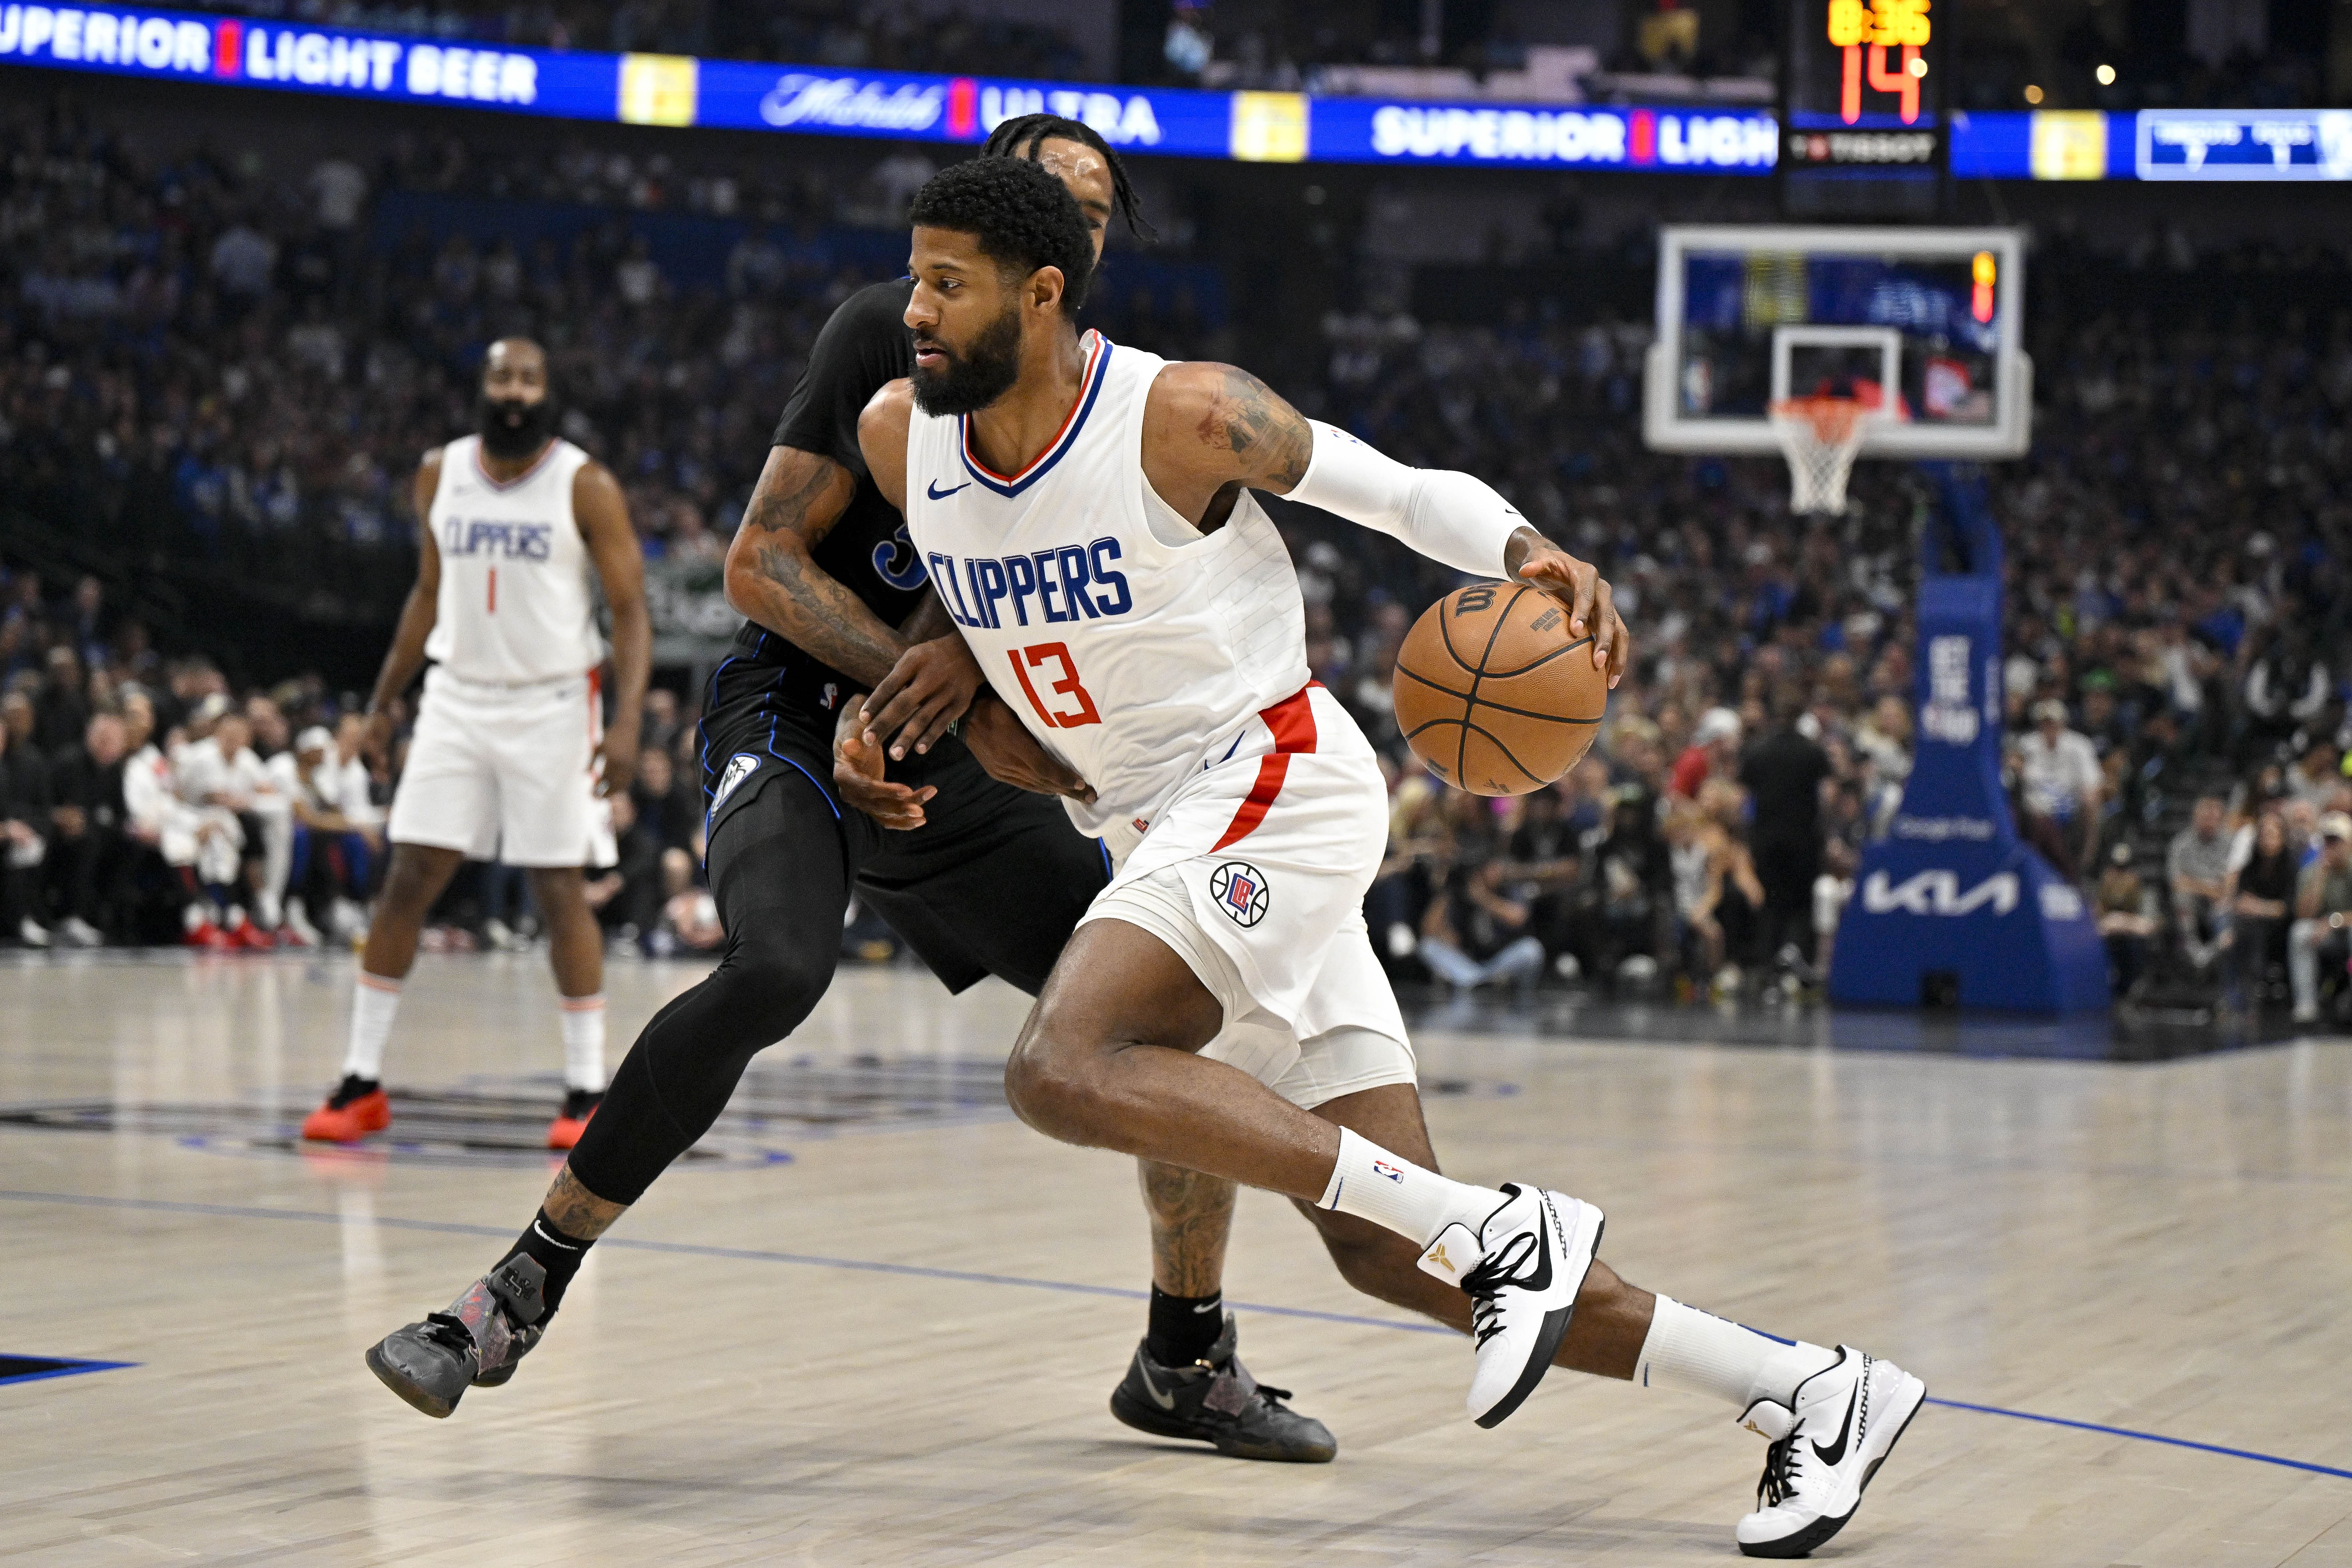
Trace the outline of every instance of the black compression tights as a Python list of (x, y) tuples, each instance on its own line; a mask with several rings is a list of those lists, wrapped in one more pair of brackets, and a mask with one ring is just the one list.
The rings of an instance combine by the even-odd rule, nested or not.
[(706, 1132), (727, 1104), (753, 1056), (797, 1028), (828, 988), (838, 955), (849, 884), (840, 826), (826, 800), (804, 781), (787, 773), (770, 779), (759, 796), (723, 822), (710, 855), (712, 889), (729, 939), (719, 964), (709, 976), (661, 1008), (639, 1034), (569, 1161), (573, 1174), (589, 1191), (606, 1201), (633, 1205), (662, 1171)]

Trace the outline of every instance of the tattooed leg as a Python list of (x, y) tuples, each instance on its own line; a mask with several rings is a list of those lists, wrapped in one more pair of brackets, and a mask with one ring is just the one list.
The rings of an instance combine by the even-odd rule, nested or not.
[(540, 1205), (563, 1235), (592, 1242), (613, 1227), (613, 1222), (630, 1211), (627, 1204), (608, 1203), (583, 1186), (568, 1164), (555, 1173), (555, 1180), (548, 1185), (546, 1199)]
[(1140, 1185), (1151, 1223), (1154, 1283), (1165, 1294), (1201, 1299), (1219, 1292), (1235, 1201), (1235, 1185), (1227, 1180), (1146, 1159), (1138, 1163)]

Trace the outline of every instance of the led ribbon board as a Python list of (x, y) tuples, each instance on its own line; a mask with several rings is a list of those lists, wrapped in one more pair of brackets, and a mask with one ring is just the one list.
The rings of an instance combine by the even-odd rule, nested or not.
[(156, 79), (214, 81), (392, 101), (444, 103), (585, 119), (614, 120), (620, 56), (459, 45), (242, 18), (125, 7), (10, 4), (0, 6), (0, 61)]
[(1045, 110), (1086, 121), (1124, 153), (1269, 162), (1413, 163), (1761, 176), (1781, 169), (1895, 173), (1937, 168), (1948, 145), (1956, 174), (1990, 178), (2334, 179), (2352, 177), (2352, 110), (2166, 110), (2137, 115), (1980, 113), (1943, 118), (1937, 107), (1935, 20), (1927, 0), (1798, 0), (1806, 74), (1787, 121), (1762, 111), (1683, 108), (1445, 102), (1152, 89), (998, 78), (861, 71), (669, 56), (503, 47), (138, 6), (10, 4), (0, 4), (0, 64), (661, 126), (699, 126), (971, 145), (1011, 116)]

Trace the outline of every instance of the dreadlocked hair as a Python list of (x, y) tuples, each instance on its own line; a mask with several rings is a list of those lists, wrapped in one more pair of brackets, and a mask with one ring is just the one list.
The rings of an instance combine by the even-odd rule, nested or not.
[(1064, 183), (1034, 163), (1019, 158), (982, 158), (949, 166), (926, 183), (914, 196), (908, 214), (912, 226), (949, 229), (975, 236), (982, 252), (1004, 268), (1028, 275), (1048, 266), (1060, 269), (1064, 279), (1063, 310), (1070, 316), (1083, 304), (1093, 267), (1092, 241), (1084, 215)]
[(982, 157), (1013, 157), (1034, 163), (1045, 141), (1067, 140), (1087, 146), (1104, 159), (1112, 181), (1115, 212), (1125, 223), (1131, 236), (1148, 242), (1157, 239), (1156, 229), (1142, 217), (1140, 205), (1121, 159), (1097, 130), (1082, 121), (1054, 114), (1034, 113), (1004, 120), (991, 133), (982, 148)]

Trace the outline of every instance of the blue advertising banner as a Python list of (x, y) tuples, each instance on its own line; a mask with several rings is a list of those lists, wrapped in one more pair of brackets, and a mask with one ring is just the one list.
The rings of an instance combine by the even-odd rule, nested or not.
[(2146, 180), (2235, 181), (2352, 180), (2352, 110), (2150, 110), (2137, 114), (2133, 168), (2121, 172)]
[(699, 102), (692, 122), (705, 126), (977, 143), (1005, 119), (1047, 111), (1087, 123), (1121, 152), (1225, 158), (1231, 146), (1232, 94), (1046, 83), (1015, 79), (864, 72), (708, 60), (699, 62)]
[[(514, 48), (144, 7), (12, 3), (0, 4), (0, 62), (165, 79), (199, 80), (398, 102), (450, 104), (604, 121), (977, 143), (1006, 118), (1045, 110), (1085, 121), (1124, 153), (1257, 161), (1470, 165), (1754, 175), (1771, 172), (1780, 144), (1775, 117), (1761, 110), (1415, 102), (1270, 92), (1219, 92), (796, 67), (668, 56)], [(2352, 110), (1956, 113), (1951, 123), (1951, 172), (1959, 178), (2262, 180), (2352, 179)]]
[[(1829, 994), (1837, 1003), (1915, 1007), (1938, 994), (1963, 1006), (2047, 1014), (2103, 1010), (2109, 1005), (2105, 954), (2083, 894), (2019, 839), (2002, 784), (2001, 583), (1999, 540), (1985, 507), (1980, 479), (1943, 468), (1940, 524), (1958, 535), (1969, 570), (1958, 575), (1931, 571), (1921, 578), (1916, 617), (1919, 647), (1915, 762), (1888, 836), (1867, 847), (1835, 938)], [(1943, 542), (1932, 536), (1923, 554), (1936, 562)]]
[(1309, 100), (1308, 159), (1318, 162), (1484, 163), (1525, 166), (1757, 174), (1770, 173), (1778, 153), (1777, 123), (1770, 113), (1635, 108), (1551, 108), (1394, 102), (1373, 100), (1318, 98)]
[(0, 6), (0, 61), (152, 78), (211, 81), (394, 101), (450, 103), (575, 118), (614, 119), (619, 56), (457, 45), (249, 19), (123, 7), (9, 4)]

